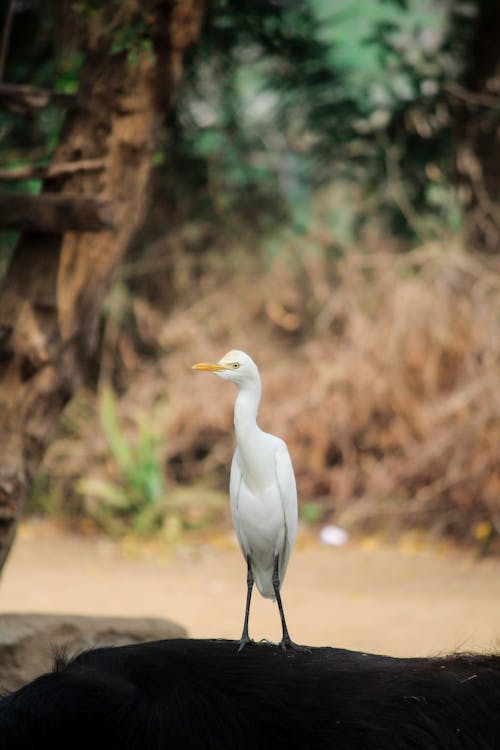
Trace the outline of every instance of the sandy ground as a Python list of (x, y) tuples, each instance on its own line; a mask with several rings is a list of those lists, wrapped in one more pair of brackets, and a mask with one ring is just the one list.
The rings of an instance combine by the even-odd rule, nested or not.
[[(336, 548), (322, 546), (307, 537), (298, 540), (282, 592), (290, 633), (297, 642), (313, 645), (327, 645), (395, 655), (431, 655), (458, 650), (495, 650), (500, 645), (500, 559), (475, 560), (468, 553), (418, 549), (412, 544), (393, 547), (367, 543)], [(43, 612), (133, 616), (164, 616), (184, 625), (192, 637), (240, 638), (245, 594), (245, 564), (231, 536), (226, 534), (210, 543), (193, 543), (174, 552), (140, 547), (134, 542), (118, 545), (101, 538), (70, 535), (43, 524), (32, 523), (22, 526), (0, 584), (0, 611), (5, 612)], [(255, 594), (249, 627), (252, 637), (280, 640), (280, 627), (276, 605)]]

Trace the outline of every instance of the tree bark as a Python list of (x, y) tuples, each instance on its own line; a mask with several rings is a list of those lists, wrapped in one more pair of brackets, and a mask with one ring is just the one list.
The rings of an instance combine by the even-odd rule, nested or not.
[(144, 55), (136, 62), (129, 62), (126, 53), (110, 55), (110, 39), (102, 36), (102, 29), (93, 32), (80, 82), (76, 104), (69, 111), (53, 161), (55, 165), (82, 159), (101, 159), (105, 167), (99, 172), (78, 172), (46, 181), (46, 193), (81, 195), (113, 203), (116, 229), (97, 233), (68, 232), (63, 235), (26, 234), (19, 242), (0, 291), (0, 557), (0, 570), (12, 545), (18, 520), (41, 458), (54, 433), (61, 410), (82, 378), (90, 354), (95, 350), (101, 309), (115, 270), (145, 214), (155, 136), (180, 80), (184, 51), (198, 37), (205, 0), (163, 0), (155, 4), (150, 26), (155, 55)]
[(36, 179), (40, 180), (72, 174), (82, 171), (100, 171), (105, 166), (101, 159), (89, 159), (57, 164), (43, 165), (35, 165), (6, 169), (0, 168), (0, 182), (16, 182)]
[(4, 229), (17, 230), (34, 233), (62, 234), (68, 231), (97, 231), (114, 228), (113, 209), (112, 203), (99, 198), (77, 195), (44, 193), (40, 195), (5, 193), (0, 193), (0, 227)]

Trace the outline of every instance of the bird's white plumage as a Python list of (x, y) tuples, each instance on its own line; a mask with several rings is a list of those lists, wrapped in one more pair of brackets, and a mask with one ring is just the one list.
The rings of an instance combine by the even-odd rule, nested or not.
[[(245, 558), (250, 555), (256, 584), (263, 597), (274, 599), (272, 576), (275, 556), (279, 554), (279, 579), (282, 584), (295, 538), (297, 523), (297, 499), (293, 469), (286, 444), (263, 432), (260, 437), (268, 444), (268, 455), (274, 465), (269, 467), (269, 480), (255, 487), (251, 487), (251, 479), (245, 478), (246, 468), (242, 451), (239, 446), (235, 452), (231, 466), (230, 485), (231, 510), (233, 522), (242, 552)], [(274, 438), (274, 442), (265, 438)]]
[(230, 498), (232, 518), (243, 556), (250, 556), (255, 582), (263, 597), (274, 599), (275, 595), (272, 582), (273, 569), (275, 557), (279, 555), (279, 574), (280, 586), (283, 581), (296, 534), (297, 524), (297, 494), (293, 467), (286, 443), (279, 438), (263, 431), (258, 426), (256, 420), (261, 393), (261, 384), (257, 366), (246, 353), (232, 349), (215, 365), (196, 364), (195, 368), (211, 370), (221, 378), (234, 382), (238, 388), (234, 412), (234, 421), (237, 445), (232, 461), (230, 477)]

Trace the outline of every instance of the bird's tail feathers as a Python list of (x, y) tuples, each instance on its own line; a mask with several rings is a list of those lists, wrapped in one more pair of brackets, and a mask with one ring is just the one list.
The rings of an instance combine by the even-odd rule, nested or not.
[(273, 573), (272, 569), (266, 570), (255, 570), (254, 568), (253, 572), (256, 585), (261, 595), (265, 598), (275, 601), (275, 594), (272, 582), (272, 577)]

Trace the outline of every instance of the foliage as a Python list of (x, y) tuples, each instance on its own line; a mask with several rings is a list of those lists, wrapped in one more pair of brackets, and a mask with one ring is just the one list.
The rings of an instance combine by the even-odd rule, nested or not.
[[(305, 515), (311, 517), (311, 502), (340, 524), (367, 531), (382, 527), (394, 533), (408, 526), (475, 542), (483, 522), (498, 532), (500, 474), (498, 460), (500, 402), (495, 384), (500, 376), (499, 263), (467, 255), (459, 246), (429, 244), (406, 254), (372, 249), (371, 253), (352, 251), (333, 267), (328, 257), (328, 233), (318, 225), (312, 237), (301, 238), (265, 277), (245, 267), (222, 285), (216, 281), (201, 301), (177, 309), (162, 334), (162, 344), (168, 347), (168, 362), (163, 367), (174, 377), (181, 363), (219, 356), (231, 341), (258, 355), (264, 383), (260, 425), (285, 438), (292, 454)], [(233, 394), (223, 394), (215, 377), (196, 389), (188, 376), (174, 379), (175, 401), (170, 417), (169, 444), (176, 452), (170, 470), (182, 465), (184, 482), (209, 470), (226, 478), (232, 449), (231, 412)], [(224, 310), (228, 300), (236, 300), (230, 315)]]
[[(45, 516), (72, 528), (95, 531), (96, 527), (113, 536), (124, 538), (131, 534), (156, 538), (169, 545), (179, 543), (187, 531), (202, 531), (221, 523), (227, 511), (227, 495), (202, 482), (193, 482), (186, 486), (179, 486), (175, 481), (175, 472), (170, 470), (168, 486), (165, 479), (166, 454), (170, 453), (163, 434), (168, 404), (162, 400), (161, 389), (152, 388), (151, 376), (149, 372), (146, 380), (118, 400), (109, 387), (102, 388), (99, 399), (88, 389), (80, 389), (64, 411), (60, 428), (45, 457), (44, 463), (36, 478), (26, 513)], [(126, 370), (120, 362), (121, 378), (127, 380)], [(147, 394), (155, 391), (155, 403), (149, 402)], [(124, 329), (119, 329), (120, 345), (123, 341)]]
[[(73, 3), (62, 9), (57, 0), (31, 0), (30, 2), (14, 3), (12, 28), (5, 74), (6, 81), (15, 84), (28, 84), (67, 94), (76, 93), (80, 71), (86, 60), (86, 35), (91, 27), (94, 34), (108, 39), (110, 55), (125, 54), (133, 65), (142, 58), (152, 59), (153, 45), (149, 32), (149, 16), (153, 2), (138, 4), (113, 0), (103, 3), (90, 1)], [(51, 104), (37, 113), (19, 113), (0, 108), (0, 139), (3, 143), (2, 161), (12, 167), (29, 163), (46, 164), (57, 144), (64, 117), (64, 109), (59, 105)]]
[(83, 478), (78, 481), (77, 490), (87, 498), (87, 508), (89, 513), (106, 529), (112, 533), (121, 533), (129, 528), (140, 535), (158, 529), (166, 512), (166, 487), (158, 449), (158, 439), (151, 431), (150, 426), (145, 418), (136, 420), (137, 435), (134, 441), (126, 437), (118, 420), (114, 396), (110, 390), (105, 390), (101, 397), (100, 405), (101, 421), (116, 470), (116, 477), (114, 481), (105, 478), (95, 477)]
[[(149, 292), (155, 283), (155, 295), (144, 296), (135, 277), (135, 295), (121, 282), (111, 299), (104, 331), (100, 377), (121, 390), (119, 403), (108, 391), (69, 435), (60, 436), (46, 458), (45, 470), (64, 498), (66, 489), (77, 487), (94, 518), (113, 533), (153, 531), (169, 523), (199, 525), (202, 489), (179, 512), (170, 485), (188, 483), (201, 476), (223, 491), (231, 454), (231, 394), (221, 397), (215, 379), (192, 385), (188, 365), (202, 357), (219, 356), (231, 343), (258, 353), (265, 379), (264, 425), (288, 439), (294, 458), (306, 519), (334, 516), (363, 529), (384, 521), (396, 528), (417, 523), (438, 533), (477, 539), (498, 525), (498, 383), (500, 357), (498, 264), (465, 254), (458, 243), (426, 244), (406, 255), (389, 231), (374, 236), (371, 217), (414, 239), (453, 234), (460, 228), (461, 208), (454, 187), (453, 140), (458, 118), (453, 92), (473, 62), (470, 43), (482, 1), (454, 4), (428, 0), (293, 0), (289, 2), (212, 0), (201, 44), (194, 50), (179, 100), (154, 159), (165, 193), (149, 219), (159, 237), (157, 255), (141, 241), (137, 261), (123, 270), (124, 275), (144, 274)], [(78, 27), (58, 30), (56, 3), (17, 2), (7, 79), (74, 91), (84, 58)], [(151, 4), (88, 1), (74, 5), (76, 14), (110, 37), (110, 54), (127, 55), (132, 62), (151, 54), (147, 17)], [(4, 162), (15, 165), (27, 157), (44, 163), (57, 142), (62, 112), (49, 108), (30, 122), (11, 113), (0, 115)], [(167, 390), (171, 402), (161, 444), (149, 416)], [(265, 246), (265, 264), (250, 251)], [(166, 463), (170, 480), (167, 498), (163, 469)], [(7, 258), (13, 238), (0, 253)], [(166, 322), (160, 310), (172, 311)]]
[[(229, 221), (234, 210), (265, 227), (284, 216), (303, 211), (314, 191), (322, 184), (340, 180), (363, 184), (366, 194), (377, 197), (371, 210), (390, 216), (398, 228), (421, 238), (460, 228), (460, 207), (455, 193), (452, 143), (453, 115), (447, 86), (463, 76), (469, 40), (474, 28), (474, 5), (456, 7), (428, 0), (356, 0), (339, 0), (334, 4), (320, 0), (295, 0), (292, 4), (266, 2), (230, 4), (222, 1), (212, 3), (203, 40), (195, 52), (173, 126), (180, 153), (167, 161), (169, 170), (180, 160), (193, 189), (203, 184), (205, 204)], [(363, 220), (363, 207), (359, 207), (358, 222)], [(189, 189), (183, 180), (182, 191)]]
[[(99, 28), (101, 35), (109, 37), (110, 55), (125, 54), (133, 65), (143, 58), (152, 59), (153, 47), (148, 25), (152, 2), (143, 2), (139, 8), (135, 3), (123, 3), (118, 0), (104, 3), (91, 1), (72, 3), (63, 8), (57, 0), (32, 0), (13, 4), (13, 20), (4, 79), (10, 84), (25, 84), (67, 94), (77, 93), (80, 72), (85, 62), (85, 35), (86, 23)], [(27, 111), (0, 107), (0, 162), (11, 169), (28, 165), (41, 166), (48, 164), (57, 145), (65, 114), (62, 104), (51, 103), (38, 111)], [(0, 232), (0, 280), (3, 276), (19, 236), (18, 232)], [(12, 192), (38, 193), (42, 187), (41, 179), (2, 184), (2, 189)]]
[[(186, 290), (165, 319), (148, 299), (136, 299), (131, 309), (136, 324), (120, 327), (113, 339), (113, 356), (121, 388), (119, 423), (132, 423), (136, 414), (153, 414), (159, 398), (169, 400), (161, 425), (162, 445), (169, 478), (169, 513), (178, 513), (184, 526), (228, 521), (227, 478), (234, 445), (232, 423), (234, 394), (213, 377), (198, 377), (189, 370), (193, 361), (217, 359), (230, 345), (245, 349), (257, 358), (263, 378), (263, 397), (259, 425), (286, 439), (293, 457), (303, 518), (310, 522), (329, 521), (365, 532), (382, 528), (393, 533), (415, 527), (481, 545), (487, 534), (500, 534), (498, 523), (500, 478), (498, 458), (500, 403), (497, 385), (500, 374), (500, 267), (497, 259), (466, 254), (458, 243), (430, 243), (405, 254), (387, 237), (368, 236), (362, 249), (351, 249), (332, 263), (332, 232), (318, 211), (316, 223), (303, 235), (288, 233), (286, 257), (282, 252), (267, 269), (242, 249), (231, 270), (222, 256), (218, 262), (205, 256), (202, 293), (195, 283)], [(94, 438), (99, 426), (80, 417), (78, 429), (63, 452), (54, 443), (43, 468), (63, 486), (72, 484), (76, 476), (97, 472), (109, 479), (113, 468)], [(199, 481), (222, 492), (225, 501), (209, 517), (205, 513), (206, 494)], [(192, 488), (188, 513), (178, 507), (175, 497), (178, 486)], [(157, 357), (139, 354), (154, 349)]]
[[(76, 90), (79, 70), (83, 62), (82, 53), (71, 44), (65, 50), (61, 37), (62, 31), (58, 23), (57, 6), (55, 0), (45, 3), (35, 0), (25, 3), (14, 3), (14, 15), (4, 80), (14, 84), (27, 84), (71, 94)], [(2, 144), (2, 162), (14, 167), (29, 161), (44, 163), (57, 142), (64, 114), (58, 106), (50, 105), (37, 114), (26, 117), (24, 113), (11, 112), (3, 107), (0, 111), (0, 140)]]
[[(470, 60), (470, 41), (483, 0), (457, 4), (426, 0), (335, 0), (295, 0), (291, 2), (211, 0), (203, 35), (185, 72), (185, 84), (163, 141), (164, 156), (158, 150), (154, 158), (171, 189), (170, 202), (188, 211), (191, 218), (209, 217), (237, 233), (241, 222), (259, 235), (290, 219), (300, 223), (317, 187), (329, 182), (362, 185), (370, 215), (388, 216), (396, 230), (420, 239), (459, 229), (462, 215), (455, 189), (454, 138), (457, 109), (449, 88), (462, 80)], [(35, 84), (74, 92), (84, 59), (83, 25), (110, 40), (110, 54), (126, 54), (132, 62), (153, 55), (154, 42), (148, 32), (153, 3), (83, 0), (72, 5), (61, 25), (57, 2), (16, 4), (7, 77), (10, 82)], [(63, 116), (59, 108), (49, 107), (29, 122), (12, 113), (0, 112), (0, 128), (7, 151), (6, 161), (13, 166), (28, 155), (19, 153), (19, 146), (31, 148), (30, 161), (46, 162), (57, 140)], [(356, 208), (358, 229), (367, 216), (363, 200)]]

